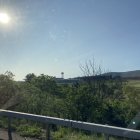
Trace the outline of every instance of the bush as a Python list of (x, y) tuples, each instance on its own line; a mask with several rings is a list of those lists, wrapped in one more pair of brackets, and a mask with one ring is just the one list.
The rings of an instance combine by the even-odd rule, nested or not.
[(26, 124), (26, 125), (19, 126), (17, 129), (17, 130), (21, 136), (28, 137), (36, 137), (37, 138), (41, 136), (41, 131), (42, 133), (41, 128), (34, 126), (30, 126)]
[(53, 140), (92, 140), (90, 139), (97, 140), (98, 139), (99, 140), (103, 140), (104, 138), (105, 137), (94, 135), (96, 134), (92, 135), (92, 134), (87, 135), (81, 131), (72, 130), (71, 128), (60, 127), (58, 130), (59, 131), (57, 131), (52, 134), (53, 138)]

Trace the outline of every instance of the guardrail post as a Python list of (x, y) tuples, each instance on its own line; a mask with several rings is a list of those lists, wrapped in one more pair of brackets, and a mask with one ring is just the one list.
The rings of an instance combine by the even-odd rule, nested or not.
[(50, 137), (50, 124), (46, 124), (46, 140), (51, 140)]
[(105, 140), (109, 140), (109, 135), (107, 134), (105, 134)]
[(12, 136), (11, 123), (11, 117), (8, 117), (8, 136), (9, 140), (12, 140)]

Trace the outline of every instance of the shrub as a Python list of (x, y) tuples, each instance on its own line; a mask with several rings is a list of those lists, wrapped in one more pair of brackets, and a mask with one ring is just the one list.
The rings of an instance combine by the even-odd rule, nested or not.
[(19, 126), (17, 129), (17, 130), (21, 136), (32, 137), (36, 137), (37, 138), (41, 136), (41, 131), (42, 133), (41, 128), (34, 126), (30, 126), (26, 124), (26, 125)]

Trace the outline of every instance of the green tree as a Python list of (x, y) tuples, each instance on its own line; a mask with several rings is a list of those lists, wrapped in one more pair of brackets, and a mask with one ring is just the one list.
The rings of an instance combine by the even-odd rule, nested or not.
[(17, 83), (17, 81), (16, 83), (13, 79), (14, 74), (13, 76), (12, 72), (7, 71), (5, 74), (1, 74), (0, 77), (0, 107), (6, 109), (13, 106), (18, 103), (19, 103), (20, 99), (21, 99), (19, 95), (20, 89), (20, 88)]
[(27, 75), (26, 77), (30, 77), (31, 76), (32, 78), (31, 79), (33, 80), (30, 80), (30, 84), (31, 84), (38, 88), (43, 92), (53, 93), (57, 92), (56, 88), (57, 90), (57, 85), (54, 79), (55, 78), (47, 75), (42, 74), (38, 76), (31, 75), (30, 76)]
[(34, 73), (31, 73), (27, 74), (25, 78), (25, 82), (27, 82), (31, 83), (34, 78), (36, 78), (36, 75)]

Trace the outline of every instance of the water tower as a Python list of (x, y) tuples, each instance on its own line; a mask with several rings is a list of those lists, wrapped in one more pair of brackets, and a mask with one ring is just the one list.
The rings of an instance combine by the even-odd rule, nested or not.
[(61, 78), (64, 79), (64, 72), (61, 72)]

